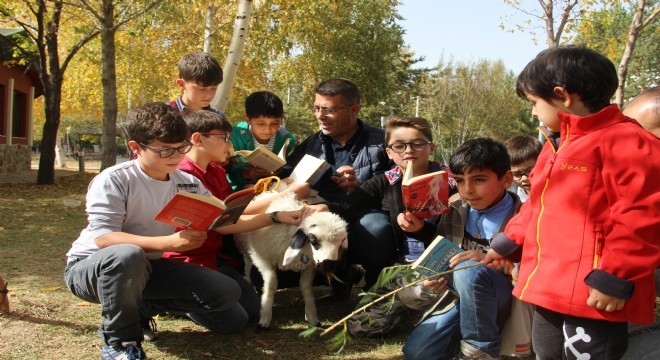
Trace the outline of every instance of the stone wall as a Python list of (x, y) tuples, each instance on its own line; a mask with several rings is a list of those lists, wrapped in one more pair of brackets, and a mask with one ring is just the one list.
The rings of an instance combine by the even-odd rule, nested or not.
[(4, 175), (10, 173), (19, 173), (29, 171), (31, 168), (31, 148), (26, 145), (0, 145), (0, 175)]

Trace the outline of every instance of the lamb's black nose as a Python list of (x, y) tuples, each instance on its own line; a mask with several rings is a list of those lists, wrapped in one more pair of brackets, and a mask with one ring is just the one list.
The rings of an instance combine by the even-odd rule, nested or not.
[(336, 270), (338, 261), (334, 260), (324, 260), (320, 265), (320, 271), (323, 273), (327, 274), (331, 274)]

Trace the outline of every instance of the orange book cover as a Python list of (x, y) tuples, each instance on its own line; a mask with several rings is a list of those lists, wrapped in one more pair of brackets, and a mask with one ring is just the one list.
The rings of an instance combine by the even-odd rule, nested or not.
[(428, 218), (447, 213), (448, 209), (448, 198), (449, 192), (448, 179), (448, 175), (446, 171), (439, 171), (418, 176), (413, 176), (412, 171), (412, 164), (409, 163), (404, 174), (402, 181), (402, 197), (404, 206), (407, 211), (419, 218)]

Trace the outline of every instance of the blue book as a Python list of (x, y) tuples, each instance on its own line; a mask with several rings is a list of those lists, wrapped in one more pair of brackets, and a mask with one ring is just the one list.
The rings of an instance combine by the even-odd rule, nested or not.
[(438, 235), (430, 245), (425, 250), (422, 254), (416, 261), (412, 263), (411, 268), (416, 270), (420, 273), (422, 277), (428, 277), (448, 270), (450, 259), (457, 254), (464, 251), (463, 249), (449, 240), (442, 236)]

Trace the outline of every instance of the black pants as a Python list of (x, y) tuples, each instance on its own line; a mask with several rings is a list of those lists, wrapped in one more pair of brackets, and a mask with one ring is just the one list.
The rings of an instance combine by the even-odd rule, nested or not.
[(537, 359), (557, 360), (562, 359), (585, 359), (598, 360), (621, 359), (627, 348), (628, 338), (626, 322), (614, 322), (569, 316), (536, 306), (533, 322), (532, 335), (533, 348), (537, 355)]

